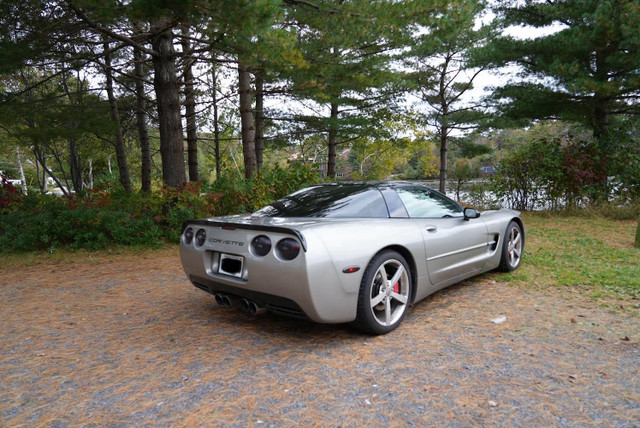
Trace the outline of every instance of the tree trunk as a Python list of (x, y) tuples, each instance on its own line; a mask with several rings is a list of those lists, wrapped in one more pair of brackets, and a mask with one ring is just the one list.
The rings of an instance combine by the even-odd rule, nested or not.
[(255, 110), (255, 123), (256, 127), (255, 142), (256, 160), (257, 170), (259, 171), (262, 167), (263, 163), (264, 143), (264, 129), (265, 123), (263, 107), (264, 109), (264, 79), (261, 73), (259, 72), (255, 74), (256, 97)]
[[(607, 177), (609, 152), (607, 146), (610, 142), (608, 138), (609, 130), (609, 114), (610, 108), (607, 96), (596, 91), (594, 95), (595, 105), (592, 115), (593, 129), (593, 135), (597, 144), (598, 154), (600, 157), (594, 172), (597, 180), (596, 190), (592, 198), (594, 203), (600, 203), (608, 200), (609, 189)], [(596, 51), (595, 63), (596, 67), (594, 77), (603, 84), (609, 81), (609, 67), (608, 60), (613, 52), (614, 46), (610, 45), (603, 50)]]
[(126, 155), (126, 149), (119, 118), (119, 114), (116, 100), (114, 95), (113, 86), (113, 81), (111, 65), (111, 59), (110, 46), (109, 42), (105, 41), (104, 46), (105, 75), (106, 77), (106, 89), (110, 107), (110, 114), (115, 127), (115, 147), (116, 155), (119, 171), (119, 180), (127, 194), (132, 193), (132, 189), (128, 165)]
[(154, 76), (154, 87), (156, 95), (160, 136), (160, 151), (162, 160), (163, 180), (166, 186), (178, 188), (182, 186), (185, 181), (184, 148), (182, 132), (178, 78), (176, 74), (175, 55), (173, 45), (173, 33), (170, 28), (163, 30), (152, 37), (152, 47), (158, 54), (153, 56)]
[(638, 224), (636, 232), (635, 243), (634, 245), (635, 247), (640, 249), (640, 216), (638, 219)]
[(89, 169), (89, 174), (88, 172), (89, 180), (88, 187), (89, 189), (93, 189), (94, 185), (93, 168), (93, 165), (92, 158), (90, 158), (88, 159)]
[(440, 74), (439, 85), (439, 93), (438, 93), (440, 105), (441, 115), (439, 131), (440, 135), (440, 170), (439, 191), (444, 194), (446, 194), (447, 167), (447, 154), (448, 150), (447, 146), (448, 134), (449, 130), (448, 126), (449, 112), (449, 103), (446, 95), (448, 67), (452, 56), (447, 55), (446, 59)]
[[(608, 131), (608, 103), (606, 95), (597, 92), (594, 94), (595, 106), (592, 119), (593, 123), (593, 134), (600, 145), (601, 139), (607, 135)], [(605, 83), (609, 81), (609, 75), (608, 71), (610, 67), (608, 63), (609, 56), (613, 53), (611, 50), (612, 46), (610, 46), (604, 50), (596, 50), (595, 61), (596, 68), (594, 76), (598, 82)]]
[(249, 179), (253, 177), (257, 168), (256, 163), (255, 138), (254, 118), (252, 108), (252, 102), (250, 82), (250, 73), (246, 67), (240, 63), (238, 64), (239, 80), (239, 97), (241, 120), (241, 129), (243, 148), (243, 153), (245, 168), (245, 178)]
[[(69, 155), (69, 166), (73, 190), (79, 193), (83, 190), (82, 181), (81, 162), (77, 147), (77, 142), (74, 136), (67, 139)], [(67, 73), (62, 73), (62, 86), (71, 105), (76, 104), (76, 100), (74, 100), (70, 90), (69, 89), (67, 79)], [(75, 122), (74, 118), (70, 118), (70, 128), (77, 128), (77, 122)], [(79, 94), (83, 92), (81, 87), (77, 91)]]
[(80, 157), (77, 148), (77, 140), (73, 137), (68, 138), (69, 157), (70, 171), (73, 190), (78, 193), (83, 192), (83, 186), (81, 164)]
[(36, 158), (36, 163), (40, 163), (43, 169), (43, 181), (44, 183), (42, 187), (45, 194), (48, 189), (47, 174), (53, 180), (61, 191), (65, 196), (69, 196), (68, 187), (65, 187), (61, 182), (48, 167), (46, 163), (46, 158), (44, 148), (40, 147), (36, 145), (34, 148), (34, 154)]
[(336, 174), (336, 163), (337, 141), (338, 126), (337, 121), (339, 112), (337, 104), (331, 102), (331, 108), (329, 128), (328, 137), (328, 149), (327, 172), (327, 177), (333, 179), (335, 178)]
[(440, 168), (439, 187), (439, 191), (446, 195), (447, 166), (447, 137), (446, 133), (448, 132), (446, 125), (442, 125), (440, 132)]
[[(57, 182), (58, 186), (61, 190), (65, 196), (70, 196), (71, 192), (70, 192), (73, 187), (73, 183), (70, 184), (64, 166), (65, 161), (64, 156), (58, 149), (55, 144), (49, 147), (49, 148), (62, 177), (59, 179), (53, 176), (51, 169), (47, 170), (47, 173)], [(64, 184), (61, 183), (64, 182)]]
[(182, 36), (181, 42), (184, 59), (184, 88), (186, 127), (188, 154), (189, 181), (194, 182), (199, 182), (198, 163), (197, 131), (196, 120), (196, 107), (194, 78), (192, 68), (194, 61), (191, 55), (191, 48), (188, 37), (189, 33), (188, 27), (184, 26), (181, 28)]
[(138, 49), (134, 47), (134, 62), (136, 93), (136, 119), (140, 145), (141, 153), (141, 190), (144, 192), (151, 192), (151, 161), (149, 137), (147, 127), (146, 101), (145, 96), (144, 82), (145, 78), (144, 69), (144, 53)]
[(18, 147), (15, 151), (16, 155), (16, 165), (18, 169), (19, 178), (21, 182), (21, 188), (23, 196), (28, 194), (28, 190), (22, 162), (20, 152)]
[(220, 135), (218, 115), (218, 110), (217, 87), (218, 89), (216, 70), (216, 65), (214, 62), (212, 69), (213, 103), (214, 117), (213, 116), (214, 124), (214, 145), (215, 149), (216, 171), (216, 180), (220, 179), (221, 171), (220, 146)]
[(42, 194), (44, 194), (47, 192), (48, 188), (45, 168), (42, 169), (42, 175), (40, 172), (40, 167), (42, 162), (46, 162), (46, 156), (40, 151), (45, 150), (37, 143), (33, 145), (32, 150), (36, 161), (35, 163), (37, 179), (39, 189)]

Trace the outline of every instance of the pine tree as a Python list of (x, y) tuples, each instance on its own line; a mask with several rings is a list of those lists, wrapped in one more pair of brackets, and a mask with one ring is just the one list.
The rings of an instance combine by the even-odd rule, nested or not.
[(426, 118), (427, 123), (435, 128), (440, 151), (440, 171), (439, 190), (444, 193), (446, 188), (449, 143), (452, 138), (452, 133), (465, 131), (476, 127), (477, 121), (483, 114), (478, 103), (473, 103), (463, 98), (473, 87), (474, 80), (483, 71), (483, 67), (473, 67), (468, 64), (469, 51), (484, 42), (491, 32), (491, 27), (487, 26), (475, 29), (477, 17), (484, 10), (484, 3), (473, 0), (458, 0), (449, 3), (435, 21), (432, 15), (421, 17), (420, 22), (426, 30), (415, 34), (405, 61), (414, 72), (409, 73), (410, 80), (416, 87), (421, 97), (431, 108)]
[(476, 52), (477, 63), (495, 67), (517, 65), (524, 79), (510, 82), (496, 89), (491, 98), (502, 117), (526, 123), (534, 119), (563, 119), (578, 122), (590, 127), (604, 152), (610, 135), (612, 119), (618, 115), (640, 114), (640, 32), (637, 27), (640, 20), (640, 8), (637, 0), (561, 0), (550, 2), (527, 0), (522, 5), (498, 7), (496, 11), (503, 27), (522, 26), (520, 33), (527, 34), (527, 28), (539, 28), (551, 30), (550, 34), (537, 37), (521, 38), (505, 35), (496, 38), (485, 48)]
[[(394, 105), (394, 99), (401, 93), (396, 86), (398, 74), (392, 69), (392, 61), (405, 40), (406, 31), (411, 27), (407, 24), (420, 10), (425, 10), (430, 2), (405, 2), (356, 0), (348, 2), (333, 0), (307, 2), (287, 0), (289, 16), (298, 35), (300, 51), (305, 62), (303, 66), (292, 71), (287, 77), (291, 84), (291, 92), (294, 98), (311, 106), (306, 111), (294, 114), (292, 119), (300, 125), (301, 140), (311, 133), (325, 134), (327, 143), (327, 177), (335, 178), (337, 147), (367, 133), (380, 129), (377, 125)], [(310, 114), (314, 109), (320, 114)]]

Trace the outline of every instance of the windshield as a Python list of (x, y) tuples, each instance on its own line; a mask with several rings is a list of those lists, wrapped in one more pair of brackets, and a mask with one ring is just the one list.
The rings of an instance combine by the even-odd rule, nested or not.
[(256, 212), (253, 216), (266, 217), (320, 217), (343, 218), (388, 218), (388, 211), (381, 193), (378, 189), (362, 184), (351, 184), (349, 185), (327, 185), (310, 187), (287, 196)]

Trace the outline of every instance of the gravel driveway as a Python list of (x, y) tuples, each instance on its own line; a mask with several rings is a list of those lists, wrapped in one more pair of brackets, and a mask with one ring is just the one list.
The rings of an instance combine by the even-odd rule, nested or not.
[[(500, 274), (485, 275), (440, 292), (414, 306), (399, 329), (380, 338), (362, 335), (345, 326), (326, 326), (266, 315), (255, 317), (216, 305), (213, 297), (193, 287), (184, 278), (175, 247), (131, 256), (77, 255), (81, 260), (62, 264), (49, 262), (0, 272), (0, 426), (184, 426), (201, 425), (248, 426), (426, 426), (510, 425), (609, 426), (640, 426), (640, 319), (630, 311), (598, 304), (571, 290), (530, 290), (502, 284)], [(508, 319), (499, 325), (490, 321), (502, 314)], [(633, 305), (639, 302), (631, 300), (615, 304)]]

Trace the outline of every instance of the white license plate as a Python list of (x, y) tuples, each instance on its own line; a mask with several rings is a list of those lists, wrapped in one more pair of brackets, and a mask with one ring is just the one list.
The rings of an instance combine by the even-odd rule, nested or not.
[(243, 269), (244, 259), (242, 256), (233, 255), (221, 253), (220, 256), (218, 269), (218, 273), (235, 277), (241, 278)]

